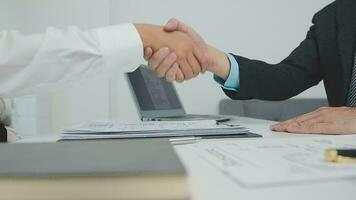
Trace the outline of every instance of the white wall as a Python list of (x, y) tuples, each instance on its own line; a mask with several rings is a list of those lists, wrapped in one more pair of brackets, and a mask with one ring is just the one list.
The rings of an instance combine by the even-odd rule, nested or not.
[[(264, 60), (274, 63), (279, 61), (285, 57), (303, 40), (310, 25), (312, 16), (315, 12), (330, 2), (332, 0), (271, 0), (267, 1), (257, 0), (221, 0), (217, 1), (205, 0), (83, 0), (0, 0), (0, 29), (16, 29), (28, 33), (43, 31), (46, 26), (58, 26), (77, 25), (84, 29), (111, 24), (131, 22), (141, 22), (162, 24), (172, 17), (177, 17), (194, 27), (211, 44), (227, 52), (233, 52), (245, 56)], [(112, 79), (110, 84), (106, 82), (94, 83), (77, 88), (52, 94), (52, 120), (53, 130), (58, 130), (70, 124), (92, 119), (107, 118), (117, 118), (126, 120), (137, 119), (137, 114), (127, 84), (122, 74)], [(219, 99), (226, 98), (220, 89), (213, 81), (210, 73), (196, 79), (177, 86), (178, 91), (188, 112), (193, 113), (217, 113)], [(325, 97), (323, 86), (318, 86), (300, 95), (299, 97)]]
[[(0, 30), (15, 29), (27, 34), (44, 31), (46, 27), (51, 26), (63, 27), (71, 25), (76, 25), (83, 29), (87, 29), (96, 27), (109, 25), (109, 15), (110, 0), (24, 0), (0, 0)], [(86, 120), (109, 117), (109, 95), (108, 90), (110, 82), (94, 82), (87, 85), (56, 92), (49, 94), (52, 98), (52, 108), (50, 112), (52, 115), (52, 130), (58, 130), (71, 124)], [(33, 108), (43, 112), (41, 107)], [(29, 107), (37, 106), (36, 103), (32, 103)], [(29, 115), (22, 119), (28, 121)], [(21, 128), (24, 129), (28, 128), (31, 129), (35, 126)], [(26, 101), (29, 102), (36, 102), (36, 100)], [(24, 102), (23, 99), (18, 102)]]
[(86, 29), (109, 24), (109, 14), (110, 0), (50, 0), (52, 1), (44, 0), (0, 0), (0, 29), (13, 29), (28, 33), (43, 32), (47, 26), (54, 26), (61, 27), (71, 25), (79, 25), (81, 28)]
[[(270, 62), (275, 63), (286, 57), (305, 37), (308, 29), (311, 24), (313, 14), (332, 1), (330, 0), (271, 0), (267, 1), (257, 0), (221, 0), (217, 1), (201, 0), (157, 0), (153, 1), (141, 0), (113, 0), (111, 8), (111, 17), (112, 23), (123, 23), (128, 21), (163, 24), (172, 17), (178, 18), (189, 24), (197, 30), (205, 39), (209, 43), (227, 52), (232, 52), (252, 58), (261, 59)], [(197, 79), (177, 86), (179, 93), (188, 112), (195, 113), (217, 113), (219, 100), (226, 97), (213, 81), (211, 75), (207, 74)], [(124, 99), (112, 111), (112, 116), (122, 117), (121, 113), (133, 113), (128, 116), (135, 115), (132, 103)], [(326, 97), (322, 84), (305, 92), (297, 97)], [(112, 93), (117, 92), (119, 88), (112, 87)], [(125, 89), (124, 94), (120, 93), (115, 94), (124, 97), (127, 92)]]

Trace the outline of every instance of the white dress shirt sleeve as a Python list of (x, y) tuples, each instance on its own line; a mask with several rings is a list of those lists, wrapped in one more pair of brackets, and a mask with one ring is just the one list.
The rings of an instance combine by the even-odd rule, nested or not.
[(140, 64), (145, 63), (143, 56), (143, 45), (139, 34), (133, 24), (125, 24), (116, 26), (95, 29), (88, 31), (82, 31), (76, 27), (71, 27), (64, 29), (52, 28), (48, 28), (44, 34), (30, 35), (26, 36), (16, 31), (4, 31), (0, 32), (0, 96), (9, 97), (20, 95), (52, 90), (58, 88), (66, 87), (70, 85), (90, 79), (109, 76), (116, 73), (130, 72), (136, 69)]

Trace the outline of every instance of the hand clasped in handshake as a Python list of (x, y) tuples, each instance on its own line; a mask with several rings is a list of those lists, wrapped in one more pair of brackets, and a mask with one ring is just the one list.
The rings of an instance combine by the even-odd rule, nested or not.
[(183, 82), (185, 80), (189, 80), (206, 71), (212, 72), (224, 79), (228, 76), (230, 64), (224, 53), (206, 44), (204, 40), (193, 29), (181, 22), (175, 19), (171, 19), (164, 27), (144, 24), (136, 24), (136, 27), (141, 36), (145, 50), (145, 57), (148, 62), (150, 69), (159, 77), (164, 77), (169, 81)]

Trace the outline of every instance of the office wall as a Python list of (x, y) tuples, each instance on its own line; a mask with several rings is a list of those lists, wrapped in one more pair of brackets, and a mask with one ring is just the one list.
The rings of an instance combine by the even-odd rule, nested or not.
[[(141, 0), (113, 0), (111, 8), (111, 19), (113, 24), (118, 23), (123, 23), (128, 21), (163, 24), (171, 17), (175, 17), (180, 19), (194, 27), (204, 37), (207, 42), (227, 52), (232, 52), (252, 58), (265, 60), (266, 62), (277, 63), (287, 56), (305, 37), (307, 31), (310, 25), (313, 14), (332, 1), (330, 0), (270, 0), (266, 1), (260, 0), (221, 0), (217, 1), (199, 0), (181, 0), (177, 1), (171, 0), (157, 0), (153, 1)], [(211, 74), (207, 74), (192, 81), (177, 85), (178, 91), (188, 112), (195, 113), (217, 113), (219, 100), (226, 97), (212, 79)], [(126, 88), (121, 86), (122, 81), (117, 81), (116, 86), (112, 86), (111, 94), (121, 101), (112, 107), (111, 115), (115, 117), (121, 118), (123, 113), (133, 113), (128, 115), (133, 118), (136, 114), (133, 109), (133, 104), (125, 97), (128, 92)], [(301, 94), (296, 98), (305, 97), (325, 97), (324, 87), (320, 85)]]
[[(87, 29), (100, 26), (105, 26), (109, 25), (109, 12), (110, 0), (18, 0), (0, 0), (0, 30), (14, 29), (28, 34), (38, 32), (43, 32), (47, 26), (65, 27), (71, 25), (76, 25), (83, 29)], [(92, 82), (87, 85), (54, 92), (50, 94), (40, 96), (41, 97), (30, 97), (15, 99), (16, 104), (23, 104), (17, 108), (21, 108), (20, 112), (20, 125), (19, 130), (31, 130), (27, 133), (34, 131), (43, 132), (43, 127), (36, 127), (39, 125), (38, 120), (43, 117), (37, 113), (50, 113), (52, 122), (51, 126), (52, 130), (58, 130), (70, 124), (92, 119), (105, 118), (109, 117), (108, 107), (109, 95), (109, 81), (104, 82)], [(50, 106), (45, 107), (43, 103), (43, 99), (49, 99)]]

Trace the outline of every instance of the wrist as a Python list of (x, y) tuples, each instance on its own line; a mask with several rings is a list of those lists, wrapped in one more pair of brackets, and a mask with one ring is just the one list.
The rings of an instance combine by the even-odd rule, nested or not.
[(208, 70), (209, 71), (215, 74), (224, 80), (227, 80), (228, 76), (229, 76), (230, 70), (231, 65), (229, 60), (226, 54), (223, 52), (211, 46), (208, 46), (209, 61)]
[(154, 41), (156, 36), (157, 36), (156, 31), (159, 31), (160, 29), (160, 27), (158, 26), (146, 24), (134, 24), (141, 38), (143, 45), (144, 48), (148, 47), (152, 47)]

